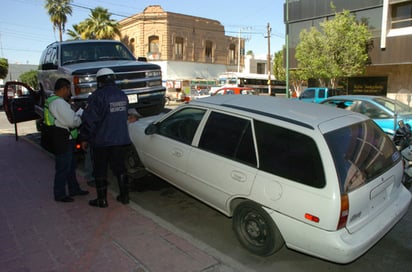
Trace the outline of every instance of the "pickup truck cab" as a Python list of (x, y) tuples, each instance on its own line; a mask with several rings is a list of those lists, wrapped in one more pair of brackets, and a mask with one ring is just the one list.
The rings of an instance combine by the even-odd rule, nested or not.
[(109, 68), (114, 71), (116, 78), (116, 84), (127, 94), (129, 101), (129, 107), (134, 108), (143, 116), (154, 115), (159, 113), (164, 109), (166, 88), (162, 86), (162, 78), (160, 66), (135, 58), (131, 52), (124, 44), (119, 41), (111, 40), (77, 40), (75, 41), (55, 42), (47, 46), (41, 56), (38, 71), (38, 80), (42, 99), (36, 109), (41, 117), (42, 115), (42, 107), (46, 98), (54, 92), (54, 86), (56, 81), (60, 78), (67, 78), (71, 83), (72, 100), (74, 104), (75, 108), (81, 107), (86, 101), (91, 92), (97, 88), (96, 75), (97, 71), (102, 68)]
[(331, 96), (343, 95), (346, 94), (344, 90), (327, 88), (328, 87), (311, 87), (305, 89), (298, 98), (300, 100), (304, 102), (319, 103)]

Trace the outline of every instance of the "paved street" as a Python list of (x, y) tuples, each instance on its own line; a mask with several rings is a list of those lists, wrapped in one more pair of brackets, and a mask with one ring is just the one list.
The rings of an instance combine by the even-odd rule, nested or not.
[(74, 203), (54, 202), (52, 195), (52, 182), (54, 171), (54, 162), (53, 157), (31, 140), (29, 131), (22, 130), (22, 136), (17, 142), (13, 135), (5, 132), (9, 129), (2, 123), (0, 139), (0, 167), (2, 171), (2, 185), (0, 189), (0, 270), (5, 272), (28, 271), (127, 271), (135, 272), (152, 271), (191, 271), (216, 272), (243, 271), (242, 267), (236, 267), (236, 263), (229, 264), (216, 253), (170, 226), (160, 220), (152, 220), (147, 212), (134, 204), (122, 205), (115, 200), (113, 191), (109, 196), (109, 208), (105, 209), (92, 208), (87, 203), (88, 199), (95, 197), (94, 188), (88, 187), (83, 179), (79, 177), (81, 188), (91, 190), (91, 195), (76, 197)]
[[(410, 209), (407, 214), (383, 239), (364, 255), (354, 262), (346, 265), (338, 265), (296, 252), (284, 247), (277, 254), (264, 258), (252, 255), (239, 245), (231, 228), (231, 220), (209, 207), (165, 183), (155, 179), (146, 179), (145, 182), (150, 184), (144, 191), (131, 193), (132, 204), (126, 207), (118, 204), (111, 196), (109, 210), (90, 209), (86, 201), (94, 196), (93, 188), (88, 188), (92, 192), (92, 196), (78, 197), (73, 205), (58, 204), (52, 201), (50, 177), (53, 171), (52, 159), (34, 144), (38, 135), (35, 130), (34, 122), (30, 122), (18, 124), (18, 130), (21, 137), (17, 143), (13, 137), (14, 127), (4, 121), (4, 113), (0, 111), (0, 150), (13, 150), (12, 154), (3, 152), (0, 158), (1, 169), (6, 169), (2, 175), (3, 186), (0, 190), (0, 233), (2, 245), (0, 252), (0, 271), (180, 271), (257, 271), (261, 272), (278, 271), (335, 271), (339, 272), (388, 271), (412, 271), (412, 227), (412, 213)], [(45, 261), (54, 267), (49, 270), (42, 269)], [(112, 194), (117, 190), (115, 182), (111, 180)], [(104, 260), (107, 267), (99, 267), (98, 260)], [(53, 244), (53, 252), (43, 247), (49, 244)], [(81, 186), (87, 189), (83, 180)], [(31, 268), (23, 270), (23, 265)], [(33, 246), (37, 250), (28, 250)], [(70, 256), (64, 257), (67, 252)], [(70, 241), (74, 237), (75, 242)]]

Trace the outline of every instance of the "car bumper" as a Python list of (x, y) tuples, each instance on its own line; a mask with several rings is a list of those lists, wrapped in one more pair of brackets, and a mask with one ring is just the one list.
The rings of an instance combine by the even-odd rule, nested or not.
[(277, 225), (285, 241), (287, 247), (304, 253), (334, 262), (342, 264), (352, 262), (363, 254), (381, 239), (407, 212), (412, 198), (411, 193), (401, 185), (403, 187), (400, 191), (398, 198), (378, 216), (366, 226), (354, 233), (349, 233), (345, 228), (337, 231), (329, 231), (314, 227), (308, 224), (280, 214), (268, 209), (266, 209)]

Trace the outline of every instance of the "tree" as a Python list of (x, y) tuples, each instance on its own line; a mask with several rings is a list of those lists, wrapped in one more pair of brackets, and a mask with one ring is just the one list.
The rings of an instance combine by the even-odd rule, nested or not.
[(78, 24), (73, 25), (73, 30), (69, 29), (67, 32), (67, 35), (71, 37), (70, 40), (74, 40), (87, 39), (84, 34), (85, 24), (84, 20), (83, 22), (82, 22)]
[(283, 65), (283, 50), (279, 50), (281, 51), (276, 52), (274, 56), (273, 65), (273, 73), (276, 79), (279, 80), (286, 80), (286, 73), (285, 69)]
[(37, 74), (37, 70), (31, 70), (29, 71), (24, 73), (20, 75), (19, 80), (24, 83), (25, 83), (34, 89), (36, 89), (38, 86)]
[(53, 28), (54, 30), (58, 29), (60, 41), (62, 41), (62, 35), (65, 30), (65, 25), (67, 21), (67, 15), (71, 15), (72, 13), (72, 9), (71, 4), (72, 0), (46, 0), (45, 8), (46, 8), (48, 13), (50, 16), (51, 21), (53, 24)]
[(313, 27), (309, 31), (303, 30), (300, 34), (301, 41), (296, 48), (296, 58), (298, 61), (298, 68), (301, 74), (307, 78), (315, 78), (320, 80), (321, 85), (324, 85), (324, 80), (329, 79), (332, 87), (336, 87), (338, 80), (342, 78), (363, 74), (367, 65), (369, 60), (368, 51), (371, 39), (371, 34), (366, 24), (357, 22), (355, 16), (345, 9), (344, 12), (336, 13), (334, 19), (325, 21), (320, 24), (320, 31)]
[(121, 35), (118, 22), (110, 18), (112, 14), (108, 12), (108, 10), (101, 7), (97, 7), (92, 10), (90, 16), (86, 20), (82, 22), (77, 25), (73, 26), (76, 32), (78, 32), (80, 38), (85, 39), (114, 39), (116, 35), (120, 37)]
[(0, 78), (3, 79), (7, 77), (8, 71), (8, 60), (4, 58), (0, 58)]

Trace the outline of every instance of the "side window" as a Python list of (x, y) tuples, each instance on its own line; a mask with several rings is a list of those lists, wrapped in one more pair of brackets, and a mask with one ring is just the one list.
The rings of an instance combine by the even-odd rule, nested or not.
[(315, 96), (315, 90), (313, 89), (308, 89), (306, 90), (302, 93), (301, 98), (314, 98)]
[(358, 107), (358, 112), (359, 112), (373, 119), (380, 119), (391, 118), (391, 116), (384, 111), (378, 108), (374, 105), (369, 102), (365, 101), (361, 101), (363, 102), (359, 102)]
[(54, 46), (50, 46), (52, 47), (47, 48), (45, 53), (44, 56), (42, 67), (43, 70), (56, 69), (57, 59), (57, 48)]
[(322, 188), (325, 184), (325, 177), (322, 163), (318, 149), (313, 139), (301, 133), (259, 121), (255, 121), (255, 126), (256, 138), (258, 147), (259, 159), (259, 169), (303, 184), (318, 188)]
[(186, 108), (177, 112), (163, 121), (157, 125), (159, 134), (190, 145), (192, 141), (198, 126), (205, 112), (205, 110), (194, 108)]
[(326, 93), (325, 89), (319, 89), (319, 98), (326, 98)]
[(240, 162), (255, 166), (257, 162), (256, 157), (255, 147), (253, 139), (252, 129), (250, 120), (245, 119), (225, 114), (214, 112), (212, 112), (206, 124), (199, 143), (199, 148)]

